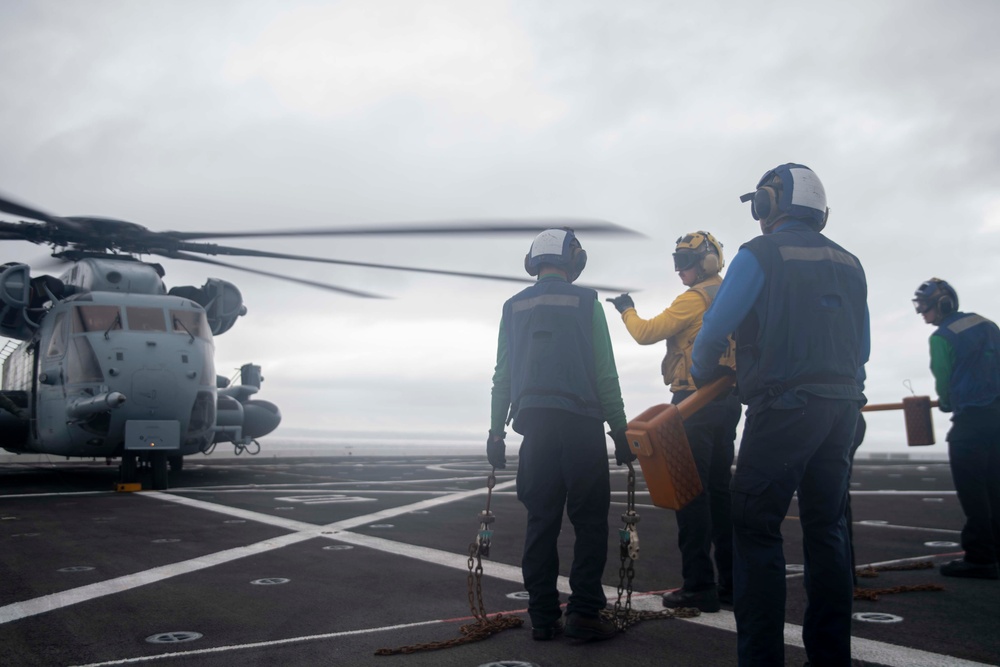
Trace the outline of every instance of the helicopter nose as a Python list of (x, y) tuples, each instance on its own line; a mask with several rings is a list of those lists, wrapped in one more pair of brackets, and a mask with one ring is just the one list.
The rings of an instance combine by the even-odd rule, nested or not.
[(132, 377), (132, 389), (130, 395), (133, 406), (143, 408), (157, 410), (163, 410), (171, 413), (175, 412), (173, 404), (177, 394), (177, 384), (173, 374), (167, 371), (158, 369), (142, 369), (134, 373)]

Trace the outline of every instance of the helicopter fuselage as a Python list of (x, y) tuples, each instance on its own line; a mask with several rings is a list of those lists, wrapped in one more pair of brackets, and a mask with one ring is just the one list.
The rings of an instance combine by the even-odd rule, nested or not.
[[(146, 458), (156, 451), (177, 459), (185, 455), (210, 451), (216, 442), (246, 443), (273, 430), (281, 420), (277, 407), (265, 401), (247, 400), (260, 386), (259, 368), (248, 364), (241, 370), (250, 373), (248, 383), (231, 386), (215, 373), (213, 332), (225, 332), (245, 310), (238, 290), (231, 284), (211, 278), (203, 288), (185, 287), (167, 291), (160, 279), (162, 268), (128, 258), (90, 257), (81, 259), (57, 281), (60, 295), (52, 294), (52, 282), (30, 284), (48, 290), (48, 307), (36, 312), (30, 308), (33, 297), (26, 287), (29, 277), (22, 265), (8, 268), (13, 276), (0, 294), (8, 304), (7, 330), (15, 334), (30, 328), (30, 337), (8, 356), (3, 367), (3, 398), (13, 403), (0, 412), (0, 447), (15, 452), (35, 452), (69, 457)], [(28, 304), (18, 312), (10, 310), (19, 303)]]
[(18, 349), (7, 362), (6, 389), (26, 391), (34, 397), (27, 441), (17, 449), (58, 455), (108, 457), (122, 455), (127, 422), (177, 422), (178, 441), (161, 443), (164, 449), (182, 455), (205, 450), (213, 442), (217, 395), (213, 340), (201, 305), (175, 296), (92, 292), (57, 303), (46, 315), (36, 340)]

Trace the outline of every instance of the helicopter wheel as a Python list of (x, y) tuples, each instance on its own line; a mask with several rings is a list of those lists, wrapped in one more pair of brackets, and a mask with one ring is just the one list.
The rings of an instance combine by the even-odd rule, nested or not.
[(126, 484), (135, 483), (137, 480), (137, 458), (134, 453), (126, 452), (122, 455), (121, 463), (119, 467), (120, 471), (121, 482)]
[(151, 457), (152, 477), (153, 490), (164, 490), (168, 488), (167, 475), (168, 466), (166, 452), (153, 452)]
[(169, 465), (169, 470), (173, 472), (180, 472), (183, 468), (183, 456), (178, 455), (176, 456), (168, 456), (167, 461)]

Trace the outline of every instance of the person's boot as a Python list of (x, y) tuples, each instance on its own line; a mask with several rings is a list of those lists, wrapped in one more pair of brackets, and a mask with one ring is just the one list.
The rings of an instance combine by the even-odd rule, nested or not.
[(716, 588), (714, 587), (701, 591), (688, 591), (681, 589), (662, 595), (663, 606), (670, 608), (696, 608), (703, 612), (718, 612), (720, 609), (720, 600)]
[(952, 577), (969, 578), (989, 579), (993, 580), (1000, 579), (1000, 572), (996, 563), (986, 564), (981, 564), (971, 563), (963, 559), (956, 559), (944, 564), (940, 566), (940, 573), (944, 576)]
[(619, 633), (612, 620), (599, 616), (587, 616), (577, 613), (571, 613), (567, 615), (564, 630), (565, 636), (570, 638), (588, 641), (596, 641), (609, 639), (614, 637)]
[(558, 618), (550, 624), (542, 626), (532, 626), (531, 631), (532, 639), (538, 641), (546, 641), (551, 640), (564, 633), (564, 625), (561, 618)]

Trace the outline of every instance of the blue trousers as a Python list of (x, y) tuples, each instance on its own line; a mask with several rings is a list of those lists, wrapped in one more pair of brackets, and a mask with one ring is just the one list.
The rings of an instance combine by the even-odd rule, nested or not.
[[(737, 396), (731, 393), (710, 403), (684, 421), (684, 428), (704, 491), (676, 514), (678, 529), (678, 544), (682, 557), (683, 589), (689, 591), (701, 591), (713, 588), (718, 584), (719, 589), (731, 590), (733, 585), (732, 565), (731, 474), (737, 425), (742, 412)], [(678, 403), (694, 392), (675, 392), (672, 403)], [(714, 545), (714, 568), (712, 553)]]
[(557, 546), (564, 510), (573, 526), (575, 534), (574, 554), (569, 577), (571, 592), (566, 611), (594, 617), (608, 604), (601, 584), (608, 552), (610, 489), (607, 444), (602, 422), (560, 410), (532, 409), (519, 412), (518, 423), (523, 439), (519, 454), (516, 484), (518, 498), (524, 505), (528, 514), (521, 573), (529, 596), (529, 614), (534, 628), (549, 625), (561, 615), (557, 586), (559, 563)]
[(803, 626), (803, 640), (809, 660), (814, 667), (849, 667), (850, 661), (851, 619), (853, 592), (850, 545), (845, 513), (849, 484), (850, 465), (849, 456), (859, 412), (858, 402), (809, 396), (804, 407), (793, 409), (767, 409), (747, 417), (733, 481), (734, 571), (734, 604), (738, 635), (738, 664), (742, 667), (771, 667), (785, 664), (783, 631), (785, 618), (786, 578), (781, 527), (793, 496), (797, 491), (803, 540), (807, 605)]
[(950, 468), (958, 497), (966, 518), (961, 537), (966, 561), (977, 564), (991, 564), (1000, 561), (1000, 399), (991, 405), (965, 408), (953, 418), (953, 424), (948, 434)]

